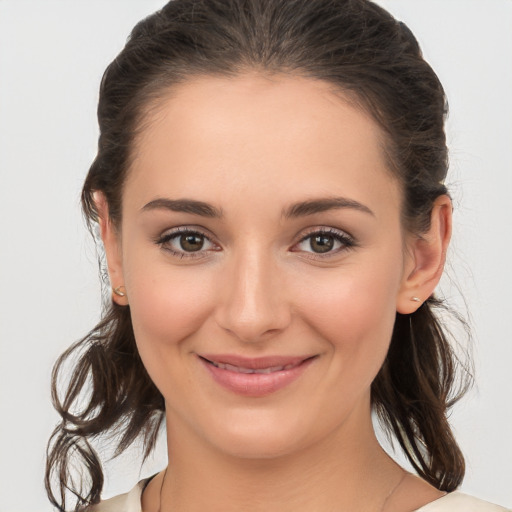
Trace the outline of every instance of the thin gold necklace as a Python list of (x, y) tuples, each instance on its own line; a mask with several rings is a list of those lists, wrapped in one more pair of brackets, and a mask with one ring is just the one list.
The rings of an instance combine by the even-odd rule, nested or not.
[[(406, 477), (408, 473), (402, 469), (402, 476), (399, 481), (390, 491), (384, 500), (383, 504), (379, 512), (384, 512), (387, 503), (389, 499), (400, 486)], [(166, 467), (162, 481), (159, 494), (159, 507), (157, 512), (161, 512), (162, 496), (163, 488), (168, 468)]]
[(161, 512), (162, 498), (162, 494), (164, 483), (166, 477), (168, 466), (167, 466), (164, 472), (160, 489), (159, 496), (159, 504), (158, 511), (156, 512)]
[(400, 486), (406, 477), (408, 473), (402, 469), (402, 476), (399, 481), (391, 490), (386, 497), (381, 508), (379, 512), (384, 512), (387, 503), (389, 499)]

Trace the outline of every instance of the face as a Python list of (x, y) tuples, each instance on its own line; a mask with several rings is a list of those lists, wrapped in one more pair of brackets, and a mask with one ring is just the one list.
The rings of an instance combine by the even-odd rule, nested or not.
[(113, 285), (124, 284), (130, 307), (137, 345), (150, 376), (165, 398), (170, 438), (192, 439), (216, 450), (243, 457), (271, 457), (286, 454), (344, 432), (356, 431), (370, 416), (370, 386), (386, 356), (396, 312), (410, 290), (410, 277), (415, 265), (400, 223), (401, 189), (386, 167), (380, 130), (369, 116), (334, 94), (326, 83), (306, 78), (249, 74), (231, 80), (206, 76), (179, 86), (152, 112), (147, 125), (136, 144), (135, 159), (124, 187), (122, 217), (119, 235), (104, 235)]

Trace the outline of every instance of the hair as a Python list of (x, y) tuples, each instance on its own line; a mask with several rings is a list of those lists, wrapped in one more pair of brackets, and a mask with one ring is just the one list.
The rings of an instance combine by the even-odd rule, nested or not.
[[(107, 200), (110, 220), (119, 227), (123, 186), (134, 155), (137, 135), (144, 128), (148, 111), (176, 85), (199, 76), (235, 77), (249, 71), (307, 77), (329, 83), (377, 121), (386, 137), (385, 147), (391, 173), (398, 178), (403, 190), (402, 218), (405, 229), (420, 236), (429, 226), (434, 199), (448, 192), (444, 184), (448, 166), (444, 123), (447, 113), (447, 101), (439, 79), (424, 58), (412, 32), (382, 8), (367, 0), (173, 0), (135, 26), (123, 50), (108, 66), (101, 81), (98, 114), (100, 132), (97, 155), (86, 178), (81, 196), (83, 211), (92, 232), (99, 218), (93, 195), (99, 190)], [(164, 418), (164, 399), (146, 372), (136, 348), (129, 307), (122, 307), (108, 300), (100, 323), (59, 357), (52, 374), (52, 399), (61, 419), (49, 442), (45, 483), (50, 501), (61, 511), (65, 511), (68, 492), (75, 496), (75, 511), (99, 501), (104, 481), (100, 458), (90, 443), (100, 436), (115, 433), (116, 455), (122, 452), (135, 440), (142, 436), (145, 458), (151, 453)], [(440, 490), (452, 491), (460, 485), (465, 471), (464, 459), (447, 421), (447, 411), (469, 386), (469, 372), (461, 381), (462, 371), (436, 309), (441, 304), (433, 295), (412, 315), (397, 314), (388, 355), (371, 388), (372, 405), (383, 425), (394, 435), (418, 474)], [(67, 362), (75, 364), (62, 397), (57, 388)], [(82, 475), (77, 483), (72, 476), (75, 468)], [(58, 488), (53, 487), (54, 476), (58, 481)]]

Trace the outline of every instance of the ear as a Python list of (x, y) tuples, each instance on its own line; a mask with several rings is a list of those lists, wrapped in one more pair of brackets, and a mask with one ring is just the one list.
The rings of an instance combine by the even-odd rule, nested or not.
[(128, 298), (124, 283), (120, 237), (110, 218), (107, 200), (102, 192), (98, 191), (94, 193), (94, 199), (99, 218), (100, 235), (104, 246), (110, 282), (112, 287), (112, 295), (113, 301), (120, 305), (128, 305)]
[(442, 195), (435, 200), (431, 214), (430, 228), (420, 236), (416, 236), (407, 243), (407, 252), (404, 275), (398, 295), (396, 309), (398, 313), (409, 314), (417, 310), (433, 293), (441, 277), (445, 263), (447, 250), (451, 236), (452, 224), (452, 203), (448, 195)]

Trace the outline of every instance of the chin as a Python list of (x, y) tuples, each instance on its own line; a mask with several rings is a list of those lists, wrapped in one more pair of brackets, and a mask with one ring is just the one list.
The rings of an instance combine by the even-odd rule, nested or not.
[(228, 421), (219, 422), (215, 425), (210, 424), (210, 428), (205, 436), (210, 445), (229, 456), (244, 459), (274, 459), (288, 456), (302, 450), (315, 443), (317, 439), (327, 434), (317, 431), (318, 424), (306, 425), (301, 414), (294, 418), (289, 414), (263, 414), (252, 415), (248, 413), (242, 417), (232, 418)]
[(270, 433), (264, 432), (259, 432), (252, 435), (249, 433), (242, 433), (232, 434), (224, 439), (214, 440), (218, 450), (231, 457), (250, 460), (263, 460), (276, 459), (288, 456), (296, 452), (302, 447), (300, 441), (291, 439), (289, 435), (280, 435), (275, 432)]

